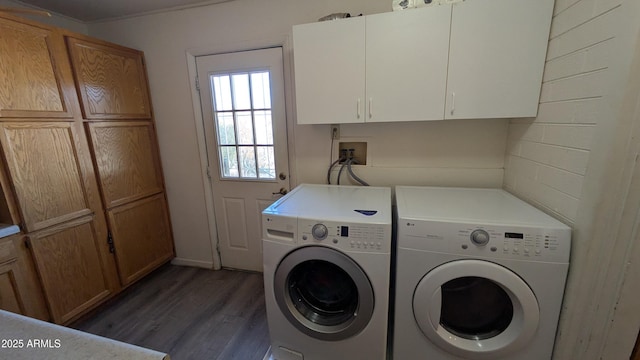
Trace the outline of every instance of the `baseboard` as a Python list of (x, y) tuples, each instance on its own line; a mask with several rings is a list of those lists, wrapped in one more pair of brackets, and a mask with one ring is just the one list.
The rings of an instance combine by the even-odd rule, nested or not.
[(271, 356), (271, 349), (269, 346), (269, 348), (263, 359), (264, 360), (273, 360), (273, 358)]
[(212, 269), (215, 267), (214, 266), (213, 262), (200, 261), (182, 258), (174, 258), (171, 262), (171, 264), (175, 265), (184, 266), (188, 266), (208, 269)]

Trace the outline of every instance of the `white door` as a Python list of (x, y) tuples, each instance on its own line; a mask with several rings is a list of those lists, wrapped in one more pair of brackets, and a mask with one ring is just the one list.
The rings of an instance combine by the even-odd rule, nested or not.
[(208, 170), (212, 189), (219, 248), (222, 266), (247, 270), (262, 271), (261, 228), (261, 211), (289, 190), (289, 178), (284, 89), (282, 47), (198, 57), (196, 61), (199, 82), (209, 166)]

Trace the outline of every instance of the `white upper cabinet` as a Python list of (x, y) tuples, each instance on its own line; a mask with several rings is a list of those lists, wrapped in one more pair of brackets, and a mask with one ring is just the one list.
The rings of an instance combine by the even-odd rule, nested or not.
[(449, 57), (448, 80), (445, 119), (521, 117), (536, 117), (553, 7), (553, 0), (468, 0), (453, 5)]
[(451, 5), (398, 12), (384, 13), (366, 17), (366, 122), (414, 121), (442, 119), (444, 109), (447, 75), (447, 66)]
[(444, 5), (294, 26), (293, 30), (297, 120), (298, 124), (316, 124), (440, 120), (445, 119), (469, 119), (536, 116), (554, 0), (467, 0), (453, 5)]
[(365, 95), (365, 17), (358, 17), (347, 19), (322, 22), (295, 26), (293, 31), (297, 119), (298, 124), (323, 124), (363, 122), (365, 116), (362, 112)]

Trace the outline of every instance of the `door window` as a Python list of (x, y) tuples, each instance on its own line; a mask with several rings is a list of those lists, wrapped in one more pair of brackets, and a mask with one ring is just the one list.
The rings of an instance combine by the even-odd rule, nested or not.
[(423, 334), (437, 346), (458, 358), (477, 359), (501, 358), (516, 351), (529, 344), (538, 329), (540, 321), (540, 309), (535, 295), (526, 282), (511, 270), (500, 265), (487, 261), (471, 259), (462, 259), (445, 263), (431, 270), (418, 282), (413, 297), (413, 310), (416, 322)]
[(513, 305), (509, 296), (499, 285), (488, 279), (477, 277), (461, 277), (449, 281), (442, 285), (442, 303), (440, 323), (445, 329), (458, 336), (473, 340), (481, 340), (493, 337), (504, 331), (509, 325), (513, 317)]
[(262, 70), (217, 74), (210, 76), (210, 84), (213, 95), (213, 106), (218, 142), (218, 149), (221, 175), (222, 179), (251, 179), (274, 180), (276, 175), (274, 155), (274, 142), (272, 120), (270, 75), (268, 71)]
[(307, 319), (317, 324), (328, 326), (335, 326), (350, 320), (356, 312), (358, 305), (358, 293), (357, 288), (353, 280), (344, 270), (329, 262), (321, 260), (310, 260), (300, 264), (293, 268), (287, 281), (292, 302), (297, 310)]
[(346, 339), (357, 334), (367, 326), (372, 317), (375, 304), (372, 285), (367, 276), (357, 263), (345, 254), (330, 248), (319, 246), (305, 246), (292, 251), (280, 262), (274, 275), (274, 295), (281, 312), (291, 324), (308, 336), (325, 341), (338, 341)]

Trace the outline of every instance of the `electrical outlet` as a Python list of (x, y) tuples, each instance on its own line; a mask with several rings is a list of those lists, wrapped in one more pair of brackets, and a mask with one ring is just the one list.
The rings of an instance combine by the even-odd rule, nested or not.
[(331, 125), (331, 138), (334, 140), (339, 140), (340, 138), (340, 127), (341, 126), (333, 124), (335, 125)]

